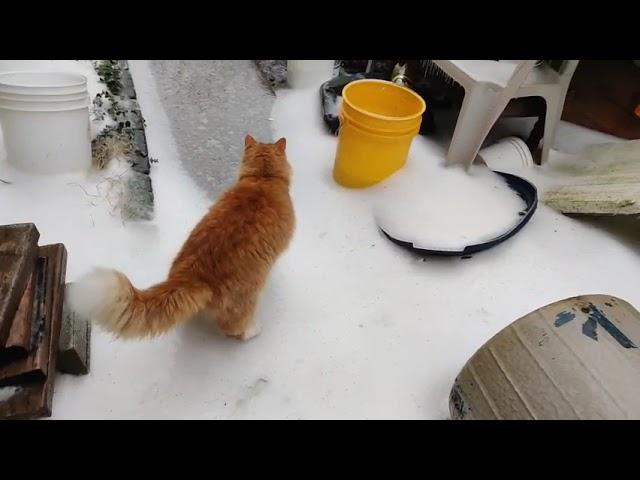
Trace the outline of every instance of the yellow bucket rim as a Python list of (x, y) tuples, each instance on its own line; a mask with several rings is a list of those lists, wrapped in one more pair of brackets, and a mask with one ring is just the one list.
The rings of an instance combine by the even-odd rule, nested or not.
[[(380, 120), (399, 121), (403, 121), (415, 119), (423, 115), (423, 114), (426, 109), (426, 104), (423, 98), (411, 90), (407, 88), (386, 80), (374, 79), (360, 79), (352, 82), (345, 86), (342, 93), (343, 101), (349, 105), (349, 107), (360, 113)], [(356, 106), (348, 99), (348, 90), (354, 85), (362, 83), (378, 83), (387, 85), (397, 89), (400, 89), (408, 93), (418, 100), (421, 106), (420, 111), (411, 115), (401, 117), (376, 114)]]

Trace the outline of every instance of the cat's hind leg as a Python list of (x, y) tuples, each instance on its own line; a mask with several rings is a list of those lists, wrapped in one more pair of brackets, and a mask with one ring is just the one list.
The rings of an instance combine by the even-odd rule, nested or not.
[(225, 306), (219, 309), (215, 317), (219, 326), (224, 333), (229, 336), (244, 340), (248, 340), (259, 334), (261, 330), (260, 325), (255, 316), (255, 312), (257, 301), (257, 295), (250, 295)]

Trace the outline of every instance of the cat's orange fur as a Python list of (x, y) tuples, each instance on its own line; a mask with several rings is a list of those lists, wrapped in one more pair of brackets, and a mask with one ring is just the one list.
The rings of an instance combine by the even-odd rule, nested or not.
[(247, 339), (258, 333), (258, 327), (254, 321), (254, 312), (259, 294), (276, 259), (287, 247), (294, 231), (294, 211), (289, 193), (291, 170), (285, 154), (286, 140), (282, 138), (274, 144), (261, 144), (248, 135), (245, 140), (245, 151), (237, 183), (222, 195), (191, 233), (173, 263), (166, 281), (144, 290), (136, 289), (124, 274), (114, 270), (96, 269), (68, 288), (70, 304), (78, 313), (92, 319), (122, 338), (154, 336), (165, 332), (199, 312), (205, 312), (227, 335)]

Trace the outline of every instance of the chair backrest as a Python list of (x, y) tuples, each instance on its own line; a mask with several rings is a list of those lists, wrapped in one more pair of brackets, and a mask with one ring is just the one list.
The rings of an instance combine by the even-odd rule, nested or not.
[(536, 60), (520, 60), (517, 65), (511, 77), (505, 86), (504, 91), (511, 91), (513, 95), (524, 82), (529, 74), (535, 66), (538, 61)]
[(493, 117), (492, 124), (496, 121), (506, 107), (509, 102), (515, 95), (518, 90), (537, 63), (537, 60), (521, 60), (518, 64), (509, 80), (502, 91), (500, 93), (496, 102), (494, 111), (492, 117)]

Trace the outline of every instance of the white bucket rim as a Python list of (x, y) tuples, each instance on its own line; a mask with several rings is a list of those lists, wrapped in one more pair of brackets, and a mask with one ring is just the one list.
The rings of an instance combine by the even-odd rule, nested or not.
[[(55, 71), (13, 71), (0, 73), (0, 91), (5, 87), (10, 89), (14, 88), (33, 89), (43, 88), (52, 89), (60, 88), (61, 89), (75, 87), (86, 87), (87, 83), (87, 77), (78, 73)], [(36, 79), (46, 78), (47, 75), (51, 76), (55, 76), (61, 79), (67, 78), (66, 82), (61, 80), (54, 84), (40, 83), (25, 83), (24, 81), (12, 80), (12, 78), (20, 78), (19, 76)]]
[(89, 96), (84, 92), (77, 92), (66, 94), (53, 94), (44, 96), (42, 95), (37, 95), (17, 94), (9, 92), (4, 92), (0, 90), (0, 102), (5, 101), (28, 103), (51, 103), (80, 100), (89, 100)]
[(43, 113), (50, 112), (58, 112), (80, 110), (89, 108), (89, 104), (88, 99), (80, 99), (50, 102), (52, 101), (42, 102), (34, 101), (30, 102), (26, 102), (10, 100), (4, 100), (0, 99), (0, 110), (22, 112), (39, 112)]

